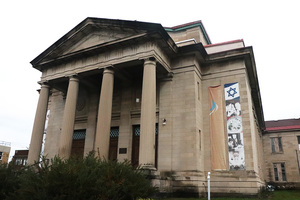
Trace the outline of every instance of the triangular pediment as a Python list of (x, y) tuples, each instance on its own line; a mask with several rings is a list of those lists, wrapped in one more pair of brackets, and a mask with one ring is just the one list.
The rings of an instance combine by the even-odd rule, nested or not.
[(122, 39), (131, 37), (138, 34), (142, 33), (143, 31), (138, 32), (132, 29), (122, 30), (118, 28), (110, 29), (109, 29), (102, 28), (98, 30), (94, 30), (88, 34), (83, 37), (78, 41), (74, 44), (70, 45), (68, 49), (65, 49), (62, 53), (62, 55), (64, 55), (76, 52), (95, 46)]
[(42, 70), (39, 66), (44, 64), (58, 59), (63, 57), (65, 58), (71, 55), (92, 49), (92, 48), (101, 46), (103, 44), (112, 44), (122, 40), (122, 41), (155, 31), (164, 31), (163, 27), (159, 24), (142, 22), (133, 21), (117, 20), (94, 18), (87, 18), (52, 45), (32, 61), (31, 64), (36, 68)]

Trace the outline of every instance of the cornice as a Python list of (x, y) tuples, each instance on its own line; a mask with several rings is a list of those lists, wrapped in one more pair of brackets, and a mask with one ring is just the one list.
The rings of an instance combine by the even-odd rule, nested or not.
[(255, 108), (256, 114), (257, 115), (260, 127), (264, 130), (265, 128), (265, 124), (262, 105), (258, 79), (257, 74), (255, 61), (252, 47), (242, 47), (244, 48), (240, 48), (221, 52), (210, 54), (206, 57), (204, 65), (206, 65), (217, 62), (223, 62), (229, 60), (237, 59), (241, 59), (245, 61), (246, 68), (250, 84), (251, 90), (251, 94)]

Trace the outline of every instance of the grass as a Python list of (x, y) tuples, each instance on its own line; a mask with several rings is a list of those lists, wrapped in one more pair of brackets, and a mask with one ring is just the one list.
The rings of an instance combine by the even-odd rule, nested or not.
[[(221, 197), (215, 198), (211, 197), (211, 200), (260, 200), (264, 199), (273, 200), (300, 200), (300, 190), (279, 190), (281, 191), (276, 191), (272, 192), (268, 195), (264, 195), (264, 197), (258, 198), (253, 198), (233, 197), (232, 198), (226, 197)], [(166, 199), (162, 199), (165, 200), (207, 200), (207, 198), (168, 198)]]

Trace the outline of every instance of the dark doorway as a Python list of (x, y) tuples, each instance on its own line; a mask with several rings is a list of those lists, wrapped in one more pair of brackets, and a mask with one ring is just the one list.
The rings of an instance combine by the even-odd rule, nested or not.
[(134, 125), (132, 130), (133, 130), (132, 147), (132, 157), (131, 162), (133, 167), (136, 168), (138, 167), (139, 163), (139, 155), (140, 133), (140, 125)]
[(157, 163), (158, 159), (158, 131), (159, 133), (158, 128), (158, 124), (156, 124), (155, 127), (155, 168), (157, 168), (157, 164), (158, 162)]
[(74, 157), (82, 158), (84, 153), (84, 146), (85, 142), (86, 130), (84, 129), (82, 130), (74, 130), (73, 137), (71, 153), (71, 156), (76, 156)]
[(110, 135), (109, 152), (109, 160), (117, 160), (118, 150), (118, 143), (119, 131), (119, 127), (111, 127)]

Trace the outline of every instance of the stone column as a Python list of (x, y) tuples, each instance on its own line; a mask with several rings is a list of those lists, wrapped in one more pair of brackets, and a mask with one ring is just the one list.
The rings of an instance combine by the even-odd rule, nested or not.
[(114, 73), (112, 69), (111, 69), (105, 68), (107, 69), (104, 69), (102, 82), (101, 91), (99, 102), (98, 114), (97, 123), (96, 135), (94, 149), (97, 157), (98, 156), (98, 151), (99, 153), (100, 158), (103, 158), (108, 159), (109, 151), (110, 134), (111, 122), (112, 107), (113, 93), (114, 77)]
[(74, 128), (76, 109), (77, 99), (79, 87), (79, 79), (76, 77), (70, 77), (66, 100), (63, 117), (62, 131), (61, 132), (59, 150), (59, 156), (64, 159), (68, 159), (70, 157), (71, 153), (72, 144)]
[(30, 145), (28, 159), (28, 163), (26, 164), (34, 164), (35, 161), (39, 161), (42, 144), (44, 130), (45, 126), (45, 122), (46, 118), (48, 105), (49, 95), (49, 86), (45, 84), (42, 84), (36, 112), (33, 128), (32, 133)]
[(141, 123), (140, 127), (141, 131), (140, 138), (139, 163), (143, 166), (149, 166), (153, 167), (155, 163), (155, 130), (156, 108), (156, 61), (153, 59), (148, 59), (144, 61), (143, 84), (142, 91), (141, 114)]

